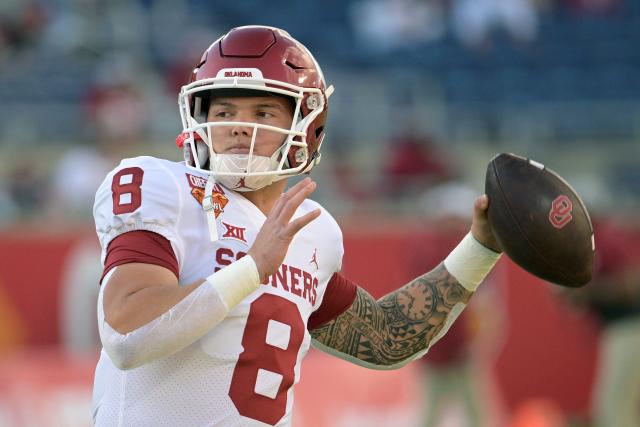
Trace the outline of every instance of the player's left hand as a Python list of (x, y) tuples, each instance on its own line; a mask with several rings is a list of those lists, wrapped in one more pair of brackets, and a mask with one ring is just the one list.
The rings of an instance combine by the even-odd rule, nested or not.
[(471, 227), (471, 233), (478, 242), (496, 252), (503, 252), (494, 235), (488, 220), (488, 214), (489, 200), (487, 195), (484, 194), (476, 198), (474, 202), (472, 226)]

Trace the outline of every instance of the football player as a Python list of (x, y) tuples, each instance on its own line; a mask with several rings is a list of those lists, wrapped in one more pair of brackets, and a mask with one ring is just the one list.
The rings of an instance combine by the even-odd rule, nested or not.
[(103, 347), (94, 378), (93, 417), (97, 426), (254, 426), (291, 424), (293, 386), (299, 379), (301, 361), (311, 345), (357, 364), (376, 369), (395, 369), (423, 355), (447, 330), (501, 254), (486, 219), (487, 197), (476, 199), (471, 231), (440, 265), (378, 301), (340, 273), (343, 253), (341, 228), (324, 208), (308, 198), (317, 185), (308, 177), (286, 190), (287, 178), (307, 173), (319, 162), (332, 86), (327, 86), (322, 71), (309, 51), (282, 29), (250, 25), (230, 30), (205, 51), (178, 97), (183, 130), (176, 143), (184, 150), (184, 163), (149, 157), (126, 159), (108, 175), (96, 193), (94, 214), (104, 268), (98, 303), (99, 332)]

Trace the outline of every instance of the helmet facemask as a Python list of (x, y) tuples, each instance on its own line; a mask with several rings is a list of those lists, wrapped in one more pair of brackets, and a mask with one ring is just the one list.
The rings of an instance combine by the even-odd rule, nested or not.
[[(253, 191), (290, 176), (307, 172), (316, 164), (319, 157), (316, 151), (311, 154), (307, 142), (307, 133), (309, 126), (325, 109), (326, 98), (318, 88), (305, 88), (278, 81), (259, 78), (217, 77), (196, 81), (183, 87), (179, 97), (179, 103), (183, 127), (183, 147), (187, 166), (209, 173), (218, 182), (237, 191)], [(293, 110), (292, 119), (288, 129), (281, 128), (253, 122), (207, 121), (209, 103), (212, 98), (222, 96), (226, 97), (249, 96), (282, 96), (292, 101)], [(216, 153), (213, 147), (216, 134), (228, 127), (241, 127), (251, 129), (251, 141), (248, 153), (237, 154), (229, 153)], [(282, 144), (268, 157), (255, 154), (256, 143), (267, 134), (282, 137)], [(261, 75), (259, 70), (253, 69), (253, 74)]]

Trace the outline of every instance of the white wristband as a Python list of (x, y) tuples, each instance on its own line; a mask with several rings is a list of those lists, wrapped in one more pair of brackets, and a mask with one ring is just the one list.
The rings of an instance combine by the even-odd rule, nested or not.
[(260, 279), (258, 270), (255, 262), (249, 254), (248, 254), (226, 267), (207, 277), (206, 281), (218, 290), (228, 309), (232, 308), (250, 294), (259, 288), (260, 284)]
[(444, 266), (451, 275), (456, 278), (462, 286), (471, 291), (475, 291), (502, 255), (482, 245), (473, 237), (471, 233), (468, 233), (451, 253), (447, 257), (444, 262)]

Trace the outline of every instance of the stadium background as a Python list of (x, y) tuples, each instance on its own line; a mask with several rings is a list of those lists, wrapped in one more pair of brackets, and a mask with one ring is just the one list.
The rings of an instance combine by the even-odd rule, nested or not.
[[(173, 141), (180, 129), (176, 94), (201, 51), (229, 27), (254, 23), (280, 26), (311, 48), (337, 92), (332, 99), (323, 161), (312, 175), (321, 183), (315, 198), (326, 205), (344, 226), (346, 252), (345, 273), (379, 296), (439, 262), (465, 232), (472, 196), (482, 191), (485, 165), (496, 152), (508, 151), (534, 158), (562, 174), (583, 196), (595, 220), (599, 253), (594, 285), (615, 285), (623, 275), (637, 289), (640, 236), (636, 211), (640, 202), (640, 2), (633, 0), (406, 0), (310, 1), (96, 0), (7, 0), (0, 7), (0, 426), (89, 426), (92, 373), (98, 350), (94, 314), (100, 268), (98, 243), (92, 231), (91, 206), (97, 185), (119, 158), (145, 153), (180, 160)], [(297, 426), (593, 426), (602, 338), (613, 319), (536, 279), (505, 260), (498, 265), (457, 326), (425, 359), (393, 373), (368, 371), (312, 351), (304, 363), (296, 397)], [(638, 316), (638, 305), (621, 308), (627, 319)], [(637, 372), (640, 362), (632, 361), (629, 368)]]

